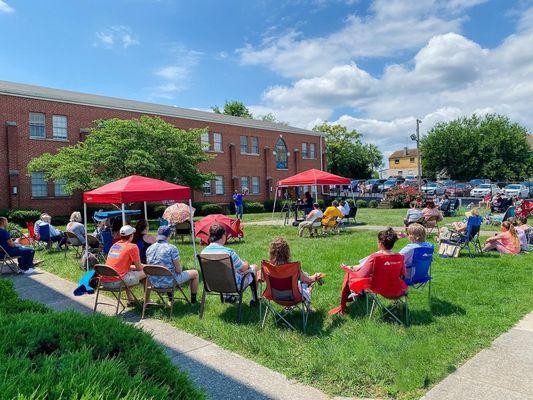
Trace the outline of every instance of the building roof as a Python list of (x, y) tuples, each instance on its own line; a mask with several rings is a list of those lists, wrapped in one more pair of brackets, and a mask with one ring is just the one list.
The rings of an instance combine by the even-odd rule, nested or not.
[(238, 117), (197, 110), (125, 99), (96, 95), (38, 86), (4, 81), (0, 80), (0, 94), (53, 101), (121, 110), (141, 113), (145, 113), (208, 122), (226, 124), (288, 133), (323, 136), (322, 133), (272, 122)]
[(389, 159), (407, 157), (415, 157), (418, 155), (418, 151), (416, 148), (412, 149), (407, 149), (403, 149), (394, 151), (389, 157)]

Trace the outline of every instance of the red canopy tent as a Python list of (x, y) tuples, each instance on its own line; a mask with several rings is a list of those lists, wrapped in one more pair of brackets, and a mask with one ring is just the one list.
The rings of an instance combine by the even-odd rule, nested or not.
[[(350, 185), (351, 189), (351, 180), (328, 172), (315, 169), (310, 169), (279, 181), (277, 184), (273, 212), (273, 216), (276, 205), (278, 190), (280, 187), (303, 186), (312, 185), (310, 186), (335, 185)], [(352, 198), (353, 196), (353, 190), (352, 192)]]
[(196, 254), (191, 196), (191, 189), (188, 187), (174, 184), (164, 181), (136, 175), (132, 175), (107, 184), (83, 194), (85, 224), (87, 224), (87, 208), (86, 204), (121, 204), (123, 224), (125, 224), (125, 204), (135, 202), (144, 202), (144, 207), (145, 217), (147, 220), (147, 202), (162, 201), (170, 201), (189, 200), (190, 213), (191, 233), (195, 256)]

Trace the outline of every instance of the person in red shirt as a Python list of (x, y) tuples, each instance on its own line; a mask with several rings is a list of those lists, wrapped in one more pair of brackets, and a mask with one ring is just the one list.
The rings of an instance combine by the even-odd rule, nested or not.
[[(127, 285), (126, 290), (128, 301), (133, 301), (134, 299), (128, 286), (134, 286), (140, 283), (146, 276), (143, 271), (143, 266), (141, 263), (139, 249), (132, 241), (136, 229), (129, 225), (126, 225), (120, 228), (120, 240), (113, 244), (108, 254), (106, 261), (106, 265), (114, 269), (119, 275), (123, 282)], [(106, 288), (117, 288), (121, 285), (119, 278), (107, 277), (100, 277), (101, 281)]]

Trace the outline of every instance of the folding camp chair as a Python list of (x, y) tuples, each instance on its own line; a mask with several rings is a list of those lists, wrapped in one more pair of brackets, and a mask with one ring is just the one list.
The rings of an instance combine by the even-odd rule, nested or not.
[[(352, 224), (356, 224), (356, 217), (358, 209), (356, 206), (352, 207), (351, 206), (349, 214), (345, 217), (346, 221), (347, 224), (354, 223)], [(350, 222), (350, 220), (353, 220), (353, 222)]]
[(3, 273), (4, 267), (6, 267), (11, 270), (14, 274), (19, 274), (23, 271), (19, 268), (18, 264), (19, 256), (10, 256), (5, 249), (1, 246), (0, 247), (0, 275), (4, 274)]
[(189, 221), (184, 222), (173, 225), (172, 230), (172, 232), (174, 236), (176, 243), (178, 237), (181, 237), (181, 241), (183, 242), (185, 237), (190, 237), (191, 233), (191, 225)]
[(342, 218), (338, 217), (337, 216), (334, 220), (335, 224), (331, 226), (322, 224), (322, 233), (323, 235), (332, 234), (336, 234), (340, 232), (340, 228), (342, 223)]
[(509, 206), (503, 214), (488, 215), (487, 217), (489, 221), (490, 224), (495, 225), (499, 225), (510, 218), (514, 217), (515, 215), (515, 206)]
[[(121, 279), (119, 274), (112, 268), (103, 264), (96, 264), (94, 267), (96, 277), (98, 278), (94, 308), (92, 313), (95, 313), (99, 304), (114, 305), (114, 304), (103, 302), (99, 302), (100, 291), (110, 292), (117, 301), (115, 312), (116, 316), (119, 312), (119, 307), (122, 307), (121, 313), (127, 308), (123, 303), (121, 297), (123, 291), (125, 292), (127, 287), (129, 289), (136, 302), (140, 302), (139, 301), (131, 289), (134, 286), (129, 286)], [(100, 281), (102, 277), (116, 278), (120, 284), (116, 287), (105, 286), (105, 282)]]
[[(281, 321), (294, 330), (297, 330), (286, 318), (289, 313), (294, 310), (300, 310), (302, 315), (302, 323), (304, 334), (306, 331), (308, 318), (310, 311), (310, 302), (306, 301), (300, 292), (299, 281), (301, 270), (300, 262), (296, 262), (275, 266), (263, 260), (261, 266), (261, 278), (266, 284), (266, 288), (262, 294), (260, 305), (264, 302), (265, 306), (265, 312), (262, 316), (262, 308), (260, 307), (260, 318), (262, 321), (261, 327), (264, 327), (269, 312), (272, 313), (276, 323)], [(282, 306), (281, 311), (276, 309), (275, 304)]]
[(35, 228), (33, 223), (31, 222), (26, 222), (26, 226), (28, 230), (28, 235), (30, 239), (30, 242), (32, 246), (35, 250), (42, 250), (43, 248), (43, 244), (39, 239), (35, 232)]
[(446, 217), (453, 217), (457, 215), (457, 210), (459, 209), (460, 203), (459, 199), (456, 198), (452, 200), (451, 199), (448, 208), (445, 210), (440, 210), (443, 211), (443, 216)]
[[(147, 278), (145, 281), (144, 296), (141, 319), (144, 319), (145, 310), (148, 305), (160, 305), (156, 302), (150, 302), (150, 295), (152, 291), (157, 293), (165, 308), (169, 308), (169, 317), (172, 317), (173, 308), (176, 298), (174, 293), (178, 290), (183, 297), (178, 298), (184, 300), (189, 304), (190, 304), (189, 300), (181, 287), (175, 279), (171, 271), (169, 271), (166, 267), (158, 265), (145, 265), (143, 270)], [(163, 288), (155, 287), (150, 280), (153, 277), (170, 277), (172, 281), (172, 285)], [(173, 293), (171, 294), (168, 304), (162, 295), (164, 293)]]
[(202, 274), (203, 284), (203, 289), (202, 298), (200, 306), (199, 317), (203, 318), (206, 296), (209, 294), (216, 294), (220, 295), (221, 302), (224, 302), (224, 294), (238, 294), (238, 317), (237, 321), (240, 322), (242, 315), (242, 300), (243, 294), (246, 289), (244, 286), (247, 274), (252, 274), (252, 279), (251, 288), (253, 297), (252, 301), (257, 299), (257, 290), (255, 274), (251, 271), (243, 275), (239, 286), (237, 285), (237, 281), (235, 275), (235, 269), (231, 257), (227, 254), (199, 254), (198, 258)]
[(426, 229), (428, 235), (432, 233), (436, 228), (437, 232), (437, 236), (439, 234), (440, 230), (438, 223), (438, 217), (436, 216), (430, 216), (429, 218), (425, 218), (422, 220), (422, 224)]
[(65, 234), (66, 242), (65, 246), (66, 246), (65, 256), (66, 258), (68, 247), (69, 246), (71, 246), (75, 251), (78, 258), (82, 257), (82, 250), (84, 246), (82, 242), (78, 237), (77, 235), (72, 232), (66, 231)]
[(428, 285), (428, 300), (431, 301), (431, 282), (432, 278), (431, 271), (431, 266), (433, 258), (434, 245), (415, 248), (414, 250), (411, 266), (406, 267), (407, 275), (404, 279), (404, 282), (409, 286), (418, 289)]
[[(350, 289), (356, 293), (366, 292), (366, 302), (367, 314), (371, 319), (375, 308), (379, 308), (385, 313), (381, 316), (388, 315), (393, 317), (395, 321), (402, 323), (401, 319), (392, 312), (403, 305), (405, 309), (405, 325), (409, 325), (409, 312), (407, 298), (407, 284), (403, 281), (404, 259), (402, 254), (393, 254), (389, 255), (381, 255), (375, 258), (372, 272), (370, 278), (353, 279), (350, 284)], [(381, 297), (393, 301), (391, 305), (387, 306)], [(369, 304), (370, 300), (372, 304), (369, 312)]]
[(470, 257), (474, 257), (474, 252), (480, 254), (482, 248), (479, 237), (480, 229), (484, 219), (480, 216), (472, 215), (467, 220), (467, 227), (465, 233), (463, 233), (452, 230), (450, 239), (447, 240), (447, 242), (452, 244), (459, 245), (461, 250), (465, 248), (467, 249)]
[(311, 225), (307, 227), (305, 227), (300, 231), (299, 232), (299, 236), (303, 237), (308, 236), (312, 237), (314, 236), (318, 236), (319, 230), (322, 230), (322, 222), (321, 224), (322, 217), (318, 217), (314, 219)]
[[(62, 251), (63, 251), (60, 246), (61, 240), (60, 242), (56, 241), (52, 241), (52, 238), (50, 232), (50, 225), (48, 224), (43, 224), (39, 226), (39, 240), (44, 243), (45, 243), (45, 248), (47, 251), (51, 251), (54, 246), (55, 246), (57, 250)], [(65, 252), (67, 248), (67, 246), (66, 245), (65, 248)]]

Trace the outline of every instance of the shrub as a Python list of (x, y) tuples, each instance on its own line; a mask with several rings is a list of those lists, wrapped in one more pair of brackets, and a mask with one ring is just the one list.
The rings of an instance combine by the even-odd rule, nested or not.
[(357, 208), (366, 208), (367, 206), (367, 202), (364, 200), (360, 199), (356, 201)]
[(88, 316), (73, 312), (55, 313), (36, 303), (18, 299), (10, 281), (0, 280), (0, 373), (3, 378), (0, 382), (2, 398), (46, 399), (72, 398), (89, 399), (153, 399), (166, 398), (189, 399), (204, 398), (204, 394), (193, 387), (185, 374), (175, 368), (159, 346), (145, 333), (117, 319), (101, 315)]
[(370, 200), (368, 203), (368, 207), (371, 208), (377, 208), (378, 206), (378, 201), (376, 200)]
[(201, 211), (201, 215), (220, 214), (223, 212), (222, 208), (220, 205), (212, 203), (207, 203), (202, 206)]
[(395, 187), (386, 192), (386, 199), (390, 204), (392, 208), (404, 208), (408, 207), (411, 202), (422, 194), (416, 189), (412, 187)]
[(247, 213), (260, 213), (265, 211), (265, 209), (264, 205), (258, 202), (249, 201), (245, 201), (244, 204), (244, 212)]
[(11, 221), (23, 226), (25, 226), (26, 222), (33, 222), (39, 219), (41, 214), (40, 210), (30, 209), (13, 209), (9, 212), (8, 217)]
[(350, 208), (354, 208), (356, 205), (356, 204), (353, 199), (347, 199), (346, 201)]
[(4, 217), (8, 218), (9, 217), (9, 213), (11, 210), (7, 208), (3, 208), (1, 209), (0, 210), (0, 217)]

